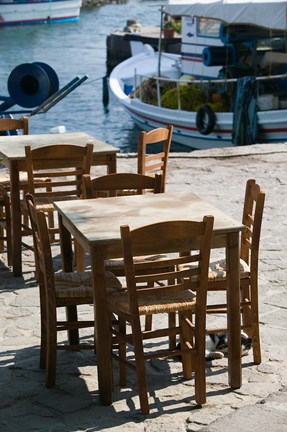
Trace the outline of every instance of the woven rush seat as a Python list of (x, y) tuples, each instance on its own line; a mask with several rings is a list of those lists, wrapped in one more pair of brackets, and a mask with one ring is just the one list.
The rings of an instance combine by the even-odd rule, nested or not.
[[(114, 259), (109, 259), (105, 260), (105, 265), (109, 270), (110, 272), (115, 273), (118, 275), (121, 273), (123, 274), (124, 272), (124, 262), (122, 258), (116, 258)], [(135, 257), (134, 261), (136, 262), (134, 263), (147, 262), (155, 262), (164, 259), (165, 255), (156, 255), (152, 256), (147, 256)]]
[[(85, 272), (58, 272), (54, 274), (56, 298), (75, 298), (84, 297), (84, 298), (91, 297), (91, 303), (93, 303), (93, 292), (92, 271), (87, 271)], [(108, 292), (114, 292), (122, 289), (122, 285), (118, 278), (111, 272), (105, 271), (105, 277), (107, 289)]]
[[(175, 308), (179, 311), (189, 310), (193, 310), (195, 303), (195, 294), (191, 291), (186, 291), (182, 292), (173, 293), (163, 297), (161, 293), (154, 295), (138, 295), (138, 307), (140, 315), (147, 315), (152, 314), (167, 313), (174, 310)], [(121, 312), (130, 314), (128, 295), (127, 291), (122, 290), (122, 292), (113, 293), (109, 295), (109, 303), (115, 308)]]

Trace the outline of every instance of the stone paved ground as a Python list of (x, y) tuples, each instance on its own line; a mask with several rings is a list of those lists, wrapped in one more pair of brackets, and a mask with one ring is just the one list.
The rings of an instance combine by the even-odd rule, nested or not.
[[(201, 409), (195, 405), (194, 398), (193, 380), (185, 383), (181, 378), (180, 363), (173, 361), (155, 361), (148, 365), (151, 412), (149, 416), (143, 416), (138, 411), (138, 400), (135, 390), (135, 380), (133, 374), (129, 374), (128, 387), (119, 390), (115, 366), (115, 389), (113, 406), (106, 407), (99, 405), (96, 360), (91, 352), (58, 352), (57, 383), (55, 389), (45, 389), (43, 371), (39, 369), (39, 305), (37, 284), (35, 280), (33, 256), (27, 251), (24, 255), (24, 268), (23, 277), (15, 278), (5, 264), (5, 255), (0, 255), (0, 334), (1, 346), (0, 369), (0, 432), (41, 432), (120, 431), (157, 432), (230, 431), (287, 432), (287, 376), (286, 372), (287, 336), (286, 228), (287, 222), (287, 144), (277, 145), (264, 145), (221, 150), (198, 151), (187, 154), (171, 154), (167, 183), (167, 191), (189, 190), (209, 200), (215, 205), (240, 221), (246, 180), (253, 177), (263, 185), (266, 193), (266, 201), (261, 240), (260, 269), (260, 314), (263, 360), (260, 366), (253, 366), (251, 354), (243, 358), (243, 386), (232, 392), (227, 385), (227, 359), (214, 361), (212, 365), (207, 365), (207, 404)], [(136, 159), (132, 155), (119, 158), (118, 171), (136, 171)], [(53, 248), (56, 266), (60, 265), (60, 255), (57, 248)], [(93, 168), (93, 175), (101, 175), (101, 168)], [(83, 314), (90, 314), (90, 309), (84, 307)]]

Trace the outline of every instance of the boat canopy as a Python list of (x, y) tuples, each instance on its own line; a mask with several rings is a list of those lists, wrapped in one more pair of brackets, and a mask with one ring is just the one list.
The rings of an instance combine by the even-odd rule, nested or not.
[(171, 15), (176, 16), (207, 17), (219, 19), (227, 23), (232, 23), (256, 25), (270, 29), (287, 31), (287, 1), (277, 0), (270, 1), (262, 0), (255, 0), (251, 1), (243, 0), (200, 0), (196, 1), (190, 0), (169, 0), (164, 11)]

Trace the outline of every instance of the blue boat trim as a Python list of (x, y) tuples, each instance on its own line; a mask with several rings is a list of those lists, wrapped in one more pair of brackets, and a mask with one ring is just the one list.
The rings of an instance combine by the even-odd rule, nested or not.
[(3, 26), (25, 25), (48, 24), (60, 23), (69, 22), (74, 22), (79, 21), (79, 17), (77, 16), (74, 16), (70, 17), (66, 17), (49, 19), (31, 20), (24, 21), (20, 20), (21, 21), (5, 22), (1, 22), (0, 20), (0, 27)]

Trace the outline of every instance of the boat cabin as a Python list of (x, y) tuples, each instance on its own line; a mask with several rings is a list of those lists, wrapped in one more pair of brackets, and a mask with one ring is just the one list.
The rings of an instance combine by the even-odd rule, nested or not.
[(287, 78), (281, 76), (287, 73), (287, 32), (286, 28), (287, 5), (286, 1), (272, 2), (243, 2), (228, 0), (205, 3), (201, 2), (189, 2), (183, 4), (177, 0), (170, 0), (167, 10), (170, 14), (182, 15), (182, 42), (181, 53), (182, 57), (181, 70), (182, 75), (191, 76), (195, 79), (234, 79), (247, 76), (263, 77), (280, 76), (280, 78), (260, 82), (258, 91), (259, 95), (269, 95), (268, 101), (265, 96), (259, 103), (263, 109), (279, 108), (279, 103), (287, 107)]

